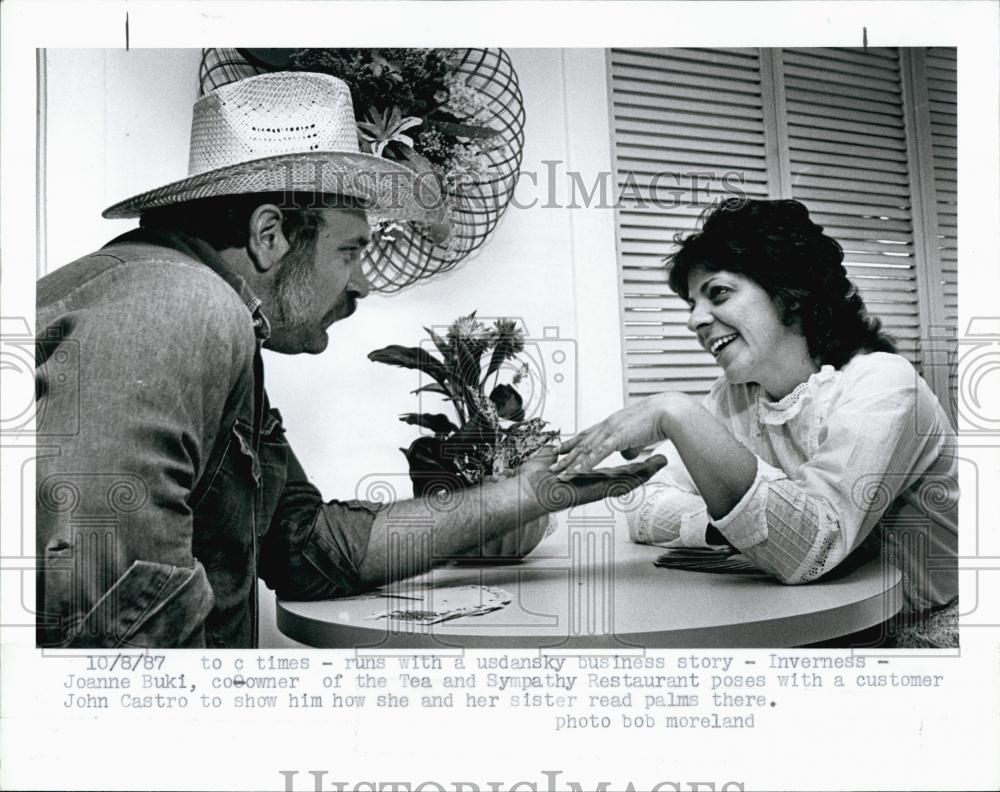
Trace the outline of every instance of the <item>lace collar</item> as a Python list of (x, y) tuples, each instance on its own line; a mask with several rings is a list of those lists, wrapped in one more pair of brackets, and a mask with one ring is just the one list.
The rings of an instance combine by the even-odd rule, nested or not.
[(783, 424), (797, 416), (805, 403), (809, 401), (824, 384), (833, 379), (837, 371), (832, 365), (826, 364), (784, 397), (777, 401), (769, 401), (763, 388), (758, 387), (757, 398), (758, 415), (762, 423), (775, 425)]

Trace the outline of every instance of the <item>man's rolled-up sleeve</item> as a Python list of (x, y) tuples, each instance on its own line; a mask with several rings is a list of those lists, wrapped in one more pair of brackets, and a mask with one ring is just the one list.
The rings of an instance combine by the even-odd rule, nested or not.
[(265, 584), (284, 599), (310, 600), (345, 596), (358, 592), (363, 588), (358, 572), (366, 554), (375, 517), (383, 505), (359, 500), (342, 501), (336, 500), (324, 501), (318, 489), (309, 482), (290, 446), (287, 450), (287, 479), (268, 530), (262, 541), (258, 571)]

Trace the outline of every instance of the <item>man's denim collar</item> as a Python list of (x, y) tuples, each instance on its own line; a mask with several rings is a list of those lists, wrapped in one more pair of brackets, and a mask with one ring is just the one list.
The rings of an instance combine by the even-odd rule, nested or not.
[(147, 228), (139, 228), (128, 232), (110, 241), (105, 247), (121, 244), (150, 244), (172, 249), (202, 263), (226, 281), (237, 293), (252, 316), (255, 335), (262, 342), (270, 336), (270, 325), (261, 308), (262, 302), (252, 292), (244, 279), (230, 270), (216, 250), (202, 240), (180, 232), (171, 232)]

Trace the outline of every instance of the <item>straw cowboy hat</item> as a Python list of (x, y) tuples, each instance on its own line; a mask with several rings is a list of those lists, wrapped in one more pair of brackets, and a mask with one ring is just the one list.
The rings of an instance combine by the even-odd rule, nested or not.
[(359, 151), (358, 134), (348, 85), (334, 76), (310, 72), (280, 72), (256, 76), (225, 85), (200, 98), (194, 105), (188, 177), (122, 201), (104, 211), (103, 216), (110, 219), (138, 217), (144, 210), (208, 197), (263, 192), (294, 192), (338, 194), (360, 199), (369, 210), (381, 217), (403, 220), (439, 221), (447, 212), (438, 182), (431, 171), (419, 172), (397, 162)]

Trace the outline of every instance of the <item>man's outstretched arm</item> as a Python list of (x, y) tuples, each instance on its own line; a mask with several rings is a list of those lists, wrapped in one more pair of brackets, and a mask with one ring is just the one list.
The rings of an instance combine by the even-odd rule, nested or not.
[(520, 467), (515, 477), (448, 494), (448, 500), (436, 502), (434, 496), (397, 502), (378, 512), (373, 523), (367, 550), (357, 571), (363, 586), (377, 586), (418, 574), (518, 529), (544, 515), (627, 492), (644, 483), (667, 462), (661, 455), (643, 462), (601, 471), (562, 483), (547, 469), (555, 460), (554, 449), (544, 449)]

